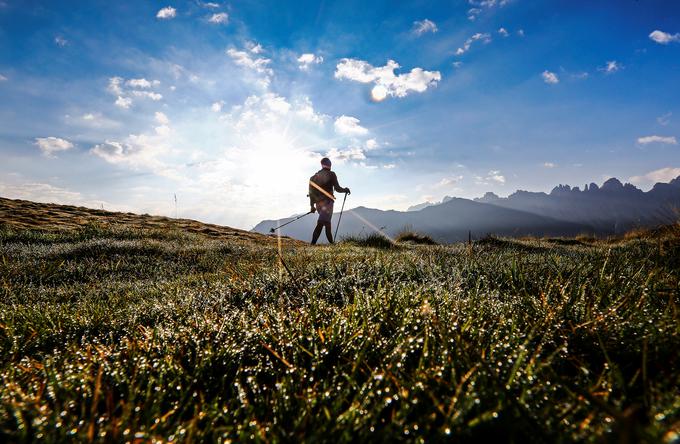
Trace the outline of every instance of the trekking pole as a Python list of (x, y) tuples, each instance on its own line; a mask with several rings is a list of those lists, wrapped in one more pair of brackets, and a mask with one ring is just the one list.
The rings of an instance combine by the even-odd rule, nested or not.
[(287, 225), (296, 221), (310, 214), (312, 214), (312, 211), (309, 211), (309, 212), (298, 217), (286, 223), (275, 228), (271, 228), (270, 231), (270, 233), (274, 233), (275, 231), (280, 229)]
[(339, 215), (338, 224), (337, 222), (335, 233), (333, 237), (334, 242), (336, 239), (337, 241), (337, 235), (339, 228), (344, 208), (345, 200), (346, 202), (347, 193), (345, 193), (345, 194), (342, 205), (340, 214)]

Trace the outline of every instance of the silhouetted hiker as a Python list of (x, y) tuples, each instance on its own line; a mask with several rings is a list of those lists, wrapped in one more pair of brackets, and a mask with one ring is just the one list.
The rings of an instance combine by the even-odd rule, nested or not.
[(331, 220), (333, 212), (334, 197), (333, 190), (342, 193), (351, 194), (349, 188), (344, 188), (339, 185), (337, 177), (335, 173), (331, 171), (331, 161), (327, 158), (322, 158), (321, 163), (322, 168), (310, 178), (309, 192), (311, 212), (318, 212), (319, 216), (316, 227), (315, 227), (311, 244), (315, 245), (324, 227), (327, 239), (330, 244), (334, 243), (331, 228)]

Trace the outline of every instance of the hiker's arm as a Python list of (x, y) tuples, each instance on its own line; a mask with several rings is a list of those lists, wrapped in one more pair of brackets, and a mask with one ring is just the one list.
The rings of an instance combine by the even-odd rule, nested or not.
[(336, 192), (341, 193), (348, 193), (349, 195), (350, 191), (349, 188), (344, 188), (340, 186), (338, 182), (337, 175), (333, 174), (333, 186)]
[(310, 212), (314, 213), (315, 211), (315, 204), (314, 200), (312, 196), (313, 196), (312, 186), (310, 184), (309, 189), (308, 197), (310, 198)]

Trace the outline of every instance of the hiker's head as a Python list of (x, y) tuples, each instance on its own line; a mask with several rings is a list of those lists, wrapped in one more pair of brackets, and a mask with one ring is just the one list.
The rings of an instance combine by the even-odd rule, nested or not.
[(324, 158), (321, 160), (321, 164), (322, 168), (330, 170), (331, 168), (331, 163), (330, 159), (326, 158)]

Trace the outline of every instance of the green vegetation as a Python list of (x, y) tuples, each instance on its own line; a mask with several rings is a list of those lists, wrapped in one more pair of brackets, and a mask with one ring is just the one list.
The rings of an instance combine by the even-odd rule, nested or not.
[(370, 234), (351, 236), (347, 236), (341, 239), (342, 242), (353, 246), (360, 247), (384, 249), (390, 249), (397, 246), (393, 240), (381, 234), (375, 233), (370, 233)]
[(402, 232), (398, 234), (395, 240), (400, 243), (407, 243), (419, 245), (436, 245), (437, 243), (430, 236), (410, 230)]
[(515, 442), (598, 441), (627, 437), (633, 442), (674, 442), (680, 434), (680, 323), (677, 308), (680, 301), (680, 237), (675, 229), (658, 236), (635, 236), (615, 242), (487, 239), (473, 245), (370, 247), (355, 241), (318, 249), (290, 242), (283, 247), (285, 267), (280, 263), (275, 243), (246, 242), (172, 230), (135, 230), (92, 226), (70, 231), (0, 230), (0, 437), (2, 441), (236, 441), (439, 441), (456, 436), (458, 441), (478, 441), (492, 436)]

